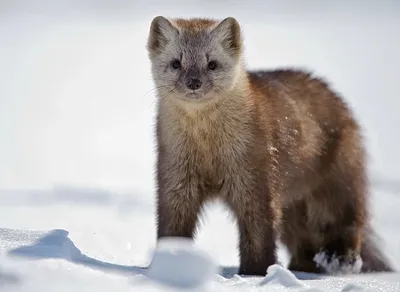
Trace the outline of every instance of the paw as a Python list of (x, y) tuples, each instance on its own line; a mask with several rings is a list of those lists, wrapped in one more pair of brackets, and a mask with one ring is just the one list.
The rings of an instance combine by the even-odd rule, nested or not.
[(346, 254), (342, 255), (334, 253), (330, 253), (324, 250), (315, 255), (313, 259), (317, 266), (325, 270), (326, 273), (333, 274), (349, 274), (360, 273), (362, 265), (362, 260), (360, 256), (356, 252), (352, 251), (348, 251)]

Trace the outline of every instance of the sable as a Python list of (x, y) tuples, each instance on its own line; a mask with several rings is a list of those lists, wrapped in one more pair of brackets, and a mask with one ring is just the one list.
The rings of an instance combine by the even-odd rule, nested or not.
[(240, 274), (265, 275), (267, 267), (277, 262), (276, 241), (280, 238), (291, 253), (290, 269), (308, 272), (330, 273), (343, 272), (392, 271), (391, 267), (371, 236), (367, 201), (369, 192), (366, 171), (366, 156), (360, 127), (346, 103), (323, 79), (299, 69), (279, 69), (254, 72), (246, 69), (243, 60), (243, 43), (239, 24), (232, 16), (221, 21), (206, 19), (169, 19), (158, 15), (151, 23), (147, 46), (158, 97), (158, 109), (156, 125), (157, 149), (157, 238), (172, 236), (194, 238), (199, 214), (206, 201), (218, 197), (228, 205), (237, 219), (239, 232)]

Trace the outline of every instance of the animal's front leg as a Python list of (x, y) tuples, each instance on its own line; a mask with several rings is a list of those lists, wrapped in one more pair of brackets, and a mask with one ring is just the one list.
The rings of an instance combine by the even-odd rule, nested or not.
[(184, 171), (180, 171), (175, 167), (168, 167), (162, 157), (159, 159), (157, 181), (158, 185), (157, 196), (157, 238), (166, 237), (184, 237), (193, 238), (195, 231), (198, 217), (201, 207), (203, 199), (199, 189), (198, 184), (193, 175)]
[(240, 261), (239, 274), (248, 275), (265, 275), (268, 267), (276, 263), (277, 259), (276, 254), (276, 233), (275, 226), (277, 222), (279, 210), (275, 210), (274, 202), (269, 191), (266, 179), (261, 178), (257, 181), (253, 181), (245, 185), (241, 188), (234, 187), (232, 197), (229, 203), (236, 214), (239, 229), (240, 237), (239, 247), (240, 251)]
[(157, 238), (173, 236), (193, 238), (196, 227), (198, 216), (200, 209), (200, 202), (198, 194), (181, 191), (171, 191), (167, 192), (161, 191), (159, 194), (160, 197), (157, 203)]

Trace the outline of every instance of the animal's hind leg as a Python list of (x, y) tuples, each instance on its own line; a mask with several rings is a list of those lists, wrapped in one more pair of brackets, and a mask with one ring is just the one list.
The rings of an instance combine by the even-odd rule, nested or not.
[(344, 127), (331, 135), (328, 148), (321, 160), (321, 166), (318, 186), (312, 192), (307, 205), (307, 218), (311, 233), (310, 235), (318, 252), (313, 259), (318, 267), (327, 273), (349, 273), (360, 272), (362, 264), (360, 259), (363, 230), (368, 219), (367, 204), (367, 179), (365, 161), (365, 154), (361, 140), (358, 126), (348, 120)]
[(310, 273), (322, 273), (323, 271), (324, 270), (319, 267), (318, 267), (313, 259), (315, 255), (316, 254), (314, 249), (308, 245), (304, 245), (306, 246), (299, 246), (296, 251), (292, 251), (292, 253), (290, 261), (288, 267), (289, 270), (294, 271), (298, 271)]
[(327, 273), (337, 273), (360, 272), (362, 262), (360, 261), (360, 257), (362, 237), (362, 230), (363, 226), (359, 223), (357, 218), (360, 211), (356, 205), (351, 202), (344, 202), (340, 209), (333, 213), (333, 221), (324, 223), (324, 225), (320, 226), (320, 231), (323, 236), (322, 239), (322, 243), (319, 248), (319, 252), (315, 256), (313, 260)]
[(299, 200), (292, 203), (284, 208), (282, 222), (280, 238), (289, 251), (291, 258), (288, 267), (289, 270), (313, 273), (318, 273), (323, 272), (321, 268), (317, 267), (313, 259), (317, 251), (315, 244), (315, 238), (313, 238), (313, 234), (310, 230), (309, 222), (307, 214), (307, 200)]
[(283, 239), (291, 254), (291, 260), (288, 267), (290, 270), (314, 273), (328, 273), (358, 271), (360, 268), (358, 258), (360, 253), (361, 235), (361, 228), (357, 222), (357, 210), (352, 207), (348, 202), (342, 202), (337, 207), (336, 211), (330, 210), (314, 201), (307, 206), (307, 214), (290, 221), (291, 226), (286, 227)]
[[(367, 215), (366, 209), (365, 186), (365, 180), (362, 169), (355, 168), (351, 166), (336, 168), (336, 172), (327, 179), (322, 187), (313, 194), (313, 201), (318, 204), (314, 207), (316, 210), (309, 209), (309, 215), (311, 219), (315, 234), (320, 234), (320, 241), (318, 244), (318, 253), (314, 259), (319, 267), (323, 268), (326, 273), (340, 273), (359, 272), (362, 264), (360, 260), (360, 251), (363, 238), (362, 237)], [(320, 210), (315, 208), (319, 206)]]
[(335, 176), (324, 181), (319, 188), (315, 190), (307, 197), (293, 205), (284, 212), (283, 222), (284, 222), (282, 238), (284, 243), (288, 248), (292, 256), (288, 269), (306, 272), (319, 273), (356, 272), (361, 268), (359, 258), (365, 218), (365, 199), (363, 194), (364, 188), (363, 182), (348, 173), (341, 176)]
[(330, 158), (329, 171), (324, 175), (324, 179), (320, 187), (313, 195), (313, 199), (323, 207), (323, 212), (315, 212), (313, 222), (319, 222), (318, 230), (322, 235), (322, 244), (319, 248), (320, 252), (315, 259), (319, 266), (323, 267), (326, 272), (331, 273), (337, 273), (360, 272), (362, 262), (360, 259), (363, 232), (368, 218), (367, 205), (367, 178), (365, 166), (364, 153), (357, 128), (353, 126), (342, 129), (340, 135), (337, 135), (336, 146)]

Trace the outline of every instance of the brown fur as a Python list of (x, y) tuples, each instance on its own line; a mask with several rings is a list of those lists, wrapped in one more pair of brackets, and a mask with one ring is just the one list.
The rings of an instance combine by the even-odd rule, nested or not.
[[(336, 254), (344, 262), (352, 262), (358, 254), (363, 254), (364, 266), (374, 270), (392, 270), (374, 250), (377, 262), (371, 265), (369, 259), (372, 255), (363, 253), (363, 247), (367, 244), (364, 230), (368, 227), (367, 185), (365, 153), (359, 126), (346, 104), (324, 81), (300, 70), (276, 70), (255, 72), (247, 71), (243, 68), (233, 89), (222, 91), (212, 100), (200, 105), (190, 106), (177, 99), (161, 98), (158, 108), (157, 125), (157, 232), (157, 237), (176, 236), (194, 238), (199, 212), (206, 201), (218, 197), (226, 203), (237, 217), (239, 232), (240, 274), (264, 275), (268, 266), (276, 263), (276, 241), (279, 236), (292, 255), (289, 269), (311, 272), (324, 272), (313, 260), (314, 255), (323, 249), (330, 255)], [(197, 19), (192, 22), (188, 20), (175, 20), (170, 22), (181, 30), (190, 30), (194, 33), (217, 26), (215, 21)], [(241, 50), (241, 45), (236, 36), (230, 44), (233, 50)], [(233, 30), (235, 35), (241, 32)]]
[(176, 26), (183, 30), (190, 31), (188, 32), (195, 33), (199, 33), (203, 31), (203, 30), (207, 30), (211, 28), (216, 26), (218, 23), (218, 21), (210, 19), (201, 18), (197, 18), (191, 19), (190, 20), (178, 18), (172, 21)]

